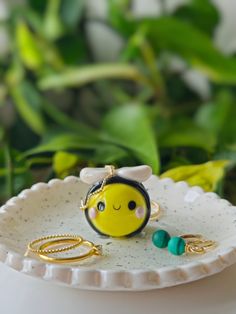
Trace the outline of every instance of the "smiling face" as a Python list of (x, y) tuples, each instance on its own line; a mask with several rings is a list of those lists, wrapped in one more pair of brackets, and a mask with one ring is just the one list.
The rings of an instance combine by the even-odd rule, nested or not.
[(97, 232), (114, 237), (121, 237), (135, 234), (143, 229), (149, 219), (150, 211), (149, 201), (147, 201), (147, 193), (143, 192), (140, 188), (124, 183), (112, 183), (105, 186), (102, 191), (90, 197), (86, 211), (86, 216), (90, 224)]

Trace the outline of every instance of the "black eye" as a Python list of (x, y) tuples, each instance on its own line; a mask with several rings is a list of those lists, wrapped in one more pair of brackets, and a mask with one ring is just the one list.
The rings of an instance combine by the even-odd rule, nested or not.
[(136, 202), (135, 201), (131, 201), (128, 203), (128, 207), (130, 210), (134, 210), (136, 207)]
[(98, 201), (97, 207), (99, 211), (104, 211), (105, 207), (105, 203), (100, 201), (99, 203)]

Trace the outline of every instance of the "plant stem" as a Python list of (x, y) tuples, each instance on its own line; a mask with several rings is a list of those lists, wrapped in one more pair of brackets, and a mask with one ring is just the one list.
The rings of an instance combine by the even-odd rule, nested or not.
[(6, 170), (6, 185), (7, 197), (10, 198), (14, 195), (13, 177), (13, 173), (14, 169), (13, 165), (12, 160), (10, 149), (8, 142), (6, 142), (4, 147), (4, 151)]
[(150, 72), (154, 87), (155, 91), (157, 95), (160, 100), (165, 100), (166, 96), (165, 86), (160, 72), (159, 72), (156, 60), (156, 57), (150, 45), (145, 38), (140, 45), (140, 50), (142, 54), (144, 60)]
[(161, 15), (164, 16), (168, 15), (168, 12), (166, 4), (166, 0), (159, 0), (159, 2), (161, 9)]

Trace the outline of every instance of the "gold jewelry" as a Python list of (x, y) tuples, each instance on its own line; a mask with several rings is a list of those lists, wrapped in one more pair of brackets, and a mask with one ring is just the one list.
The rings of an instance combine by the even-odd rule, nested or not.
[(202, 235), (198, 234), (194, 235), (195, 234), (185, 234), (180, 237), (186, 240), (185, 250), (185, 254), (186, 253), (203, 254), (217, 246), (217, 242), (212, 240), (208, 240), (204, 239)]
[(160, 215), (160, 206), (154, 201), (150, 202), (150, 196), (145, 186), (141, 183), (151, 175), (151, 168), (147, 166), (143, 166), (137, 167), (138, 169), (127, 167), (116, 169), (112, 165), (108, 165), (104, 168), (97, 168), (93, 175), (92, 168), (82, 168), (80, 177), (87, 183), (93, 183), (88, 192), (84, 200), (82, 200), (80, 208), (85, 211), (85, 216), (90, 226), (98, 233), (113, 237), (133, 236), (141, 231), (149, 221), (157, 220)]
[(89, 201), (92, 196), (101, 192), (102, 192), (107, 180), (113, 176), (115, 175), (115, 167), (112, 165), (105, 165), (105, 169), (108, 169), (109, 173), (105, 176), (103, 180), (100, 188), (94, 192), (90, 193), (85, 201), (81, 200), (81, 204), (80, 208), (81, 210), (85, 210)]
[(95, 245), (91, 242), (87, 240), (83, 240), (81, 244), (81, 246), (86, 246), (90, 248), (90, 250), (82, 255), (69, 257), (60, 257), (62, 258), (56, 257), (50, 257), (46, 255), (42, 254), (38, 254), (39, 257), (45, 261), (52, 263), (59, 263), (57, 264), (70, 263), (77, 262), (88, 258), (94, 256), (101, 256), (102, 254), (102, 246), (100, 245)]
[[(93, 256), (98, 256), (102, 255), (102, 245), (96, 245), (89, 241), (82, 238), (82, 237), (75, 235), (63, 234), (65, 235), (53, 235), (42, 237), (38, 239), (34, 240), (28, 244), (27, 249), (25, 256), (32, 252), (39, 256), (43, 260), (52, 263), (70, 263), (80, 261)], [(49, 257), (48, 255), (55, 253), (59, 253), (71, 250), (76, 248), (80, 246), (85, 246), (90, 248), (90, 250), (82, 255), (78, 255), (69, 257)], [(68, 244), (72, 244), (61, 248), (53, 249), (46, 249), (63, 243)], [(35, 246), (39, 243), (44, 241), (47, 241), (36, 247)]]
[[(25, 256), (27, 256), (29, 252), (32, 252), (36, 254), (48, 254), (64, 252), (70, 250), (71, 250), (77, 247), (81, 244), (83, 240), (82, 237), (75, 235), (66, 234), (63, 234), (59, 235), (52, 235), (41, 237), (30, 242), (27, 247), (27, 252), (26, 250)], [(44, 248), (47, 243), (51, 243), (53, 242), (56, 244), (60, 243), (58, 242), (65, 243), (76, 243), (74, 244), (69, 246), (56, 249), (44, 250)], [(34, 247), (39, 243), (44, 241), (47, 241), (44, 245), (43, 243), (39, 248)], [(51, 240), (51, 239), (58, 239), (54, 241), (48, 241), (46, 240)]]
[[(81, 210), (85, 210), (87, 208), (87, 204), (92, 196), (101, 192), (102, 192), (105, 184), (108, 179), (115, 175), (115, 167), (112, 165), (105, 165), (105, 169), (108, 169), (109, 173), (107, 175), (103, 180), (100, 188), (94, 192), (92, 193), (90, 193), (85, 202), (82, 199), (80, 208)], [(159, 218), (161, 213), (161, 209), (158, 203), (152, 200), (151, 203), (153, 205), (153, 209), (155, 209), (155, 210), (150, 216), (150, 221), (154, 221), (158, 219)]]
[[(72, 250), (76, 248), (81, 245), (83, 240), (80, 236), (79, 238), (69, 238), (70, 237), (66, 238), (58, 239), (50, 241), (44, 243), (39, 246), (38, 253), (46, 255), (56, 253)], [(72, 243), (72, 245), (69, 245), (65, 247), (57, 249), (53, 249), (45, 250), (45, 248), (46, 248), (63, 244), (69, 244), (67, 243)], [(79, 239), (80, 237), (81, 241), (79, 241)]]
[(151, 208), (156, 210), (152, 212), (150, 216), (150, 220), (149, 218), (150, 221), (155, 221), (159, 219), (161, 215), (161, 210), (160, 205), (156, 202), (152, 200), (151, 202), (151, 206), (152, 205), (154, 206)]
[(179, 236), (171, 237), (167, 231), (165, 230), (160, 229), (160, 230), (155, 231), (152, 236), (152, 242), (156, 247), (161, 248), (165, 248), (167, 247), (169, 252), (174, 255), (178, 255), (176, 256), (182, 255), (185, 253), (199, 254), (203, 254), (210, 250), (215, 248), (217, 246), (217, 242), (216, 242), (212, 240), (208, 240), (204, 239), (202, 235), (198, 234), (186, 234)]

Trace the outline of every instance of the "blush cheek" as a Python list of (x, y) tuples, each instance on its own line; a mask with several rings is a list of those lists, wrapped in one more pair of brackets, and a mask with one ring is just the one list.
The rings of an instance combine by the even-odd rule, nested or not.
[(145, 213), (145, 209), (142, 207), (138, 207), (135, 211), (135, 213), (136, 217), (140, 219), (144, 217)]
[(88, 212), (90, 219), (95, 219), (97, 216), (97, 210), (93, 207), (91, 208), (89, 208), (89, 212)]

